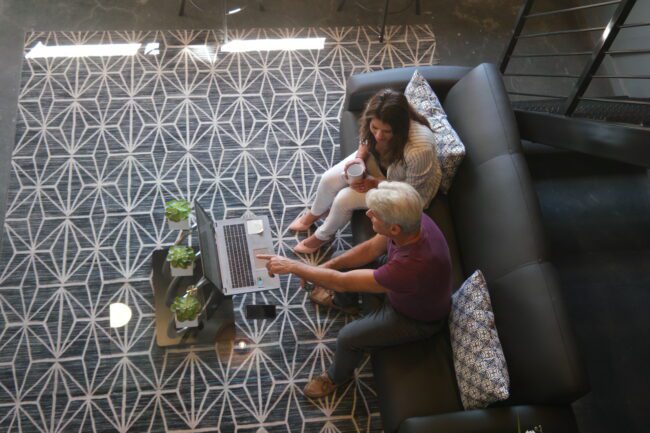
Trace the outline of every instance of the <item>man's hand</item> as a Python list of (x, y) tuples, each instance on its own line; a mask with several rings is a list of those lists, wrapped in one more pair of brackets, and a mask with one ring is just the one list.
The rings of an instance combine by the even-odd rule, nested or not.
[(295, 262), (294, 260), (284, 257), (276, 255), (268, 255), (260, 254), (256, 256), (258, 259), (267, 260), (266, 267), (268, 271), (270, 276), (272, 277), (276, 274), (282, 275), (292, 273), (292, 268)]
[(350, 185), (351, 188), (357, 192), (364, 193), (370, 190), (370, 189), (377, 188), (379, 181), (372, 176), (369, 175), (364, 178), (353, 182)]

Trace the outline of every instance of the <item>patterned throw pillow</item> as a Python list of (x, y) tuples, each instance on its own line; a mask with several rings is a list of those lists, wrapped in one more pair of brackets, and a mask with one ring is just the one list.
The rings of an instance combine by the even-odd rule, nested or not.
[(449, 191), (455, 174), (465, 155), (465, 148), (457, 134), (448, 122), (447, 117), (435, 93), (424, 77), (416, 70), (405, 90), (405, 95), (410, 104), (421, 114), (427, 118), (436, 138), (436, 149), (441, 168), (442, 174), (440, 189), (445, 194)]
[(506, 362), (496, 329), (490, 299), (485, 280), (481, 271), (477, 270), (469, 277), (452, 297), (452, 309), (449, 320), (452, 350), (458, 385), (463, 405), (466, 410), (486, 407), (495, 402), (507, 399), (509, 395), (509, 377)]

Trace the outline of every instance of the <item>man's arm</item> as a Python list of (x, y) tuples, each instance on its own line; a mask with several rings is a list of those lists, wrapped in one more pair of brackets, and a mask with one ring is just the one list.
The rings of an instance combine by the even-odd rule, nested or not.
[(347, 269), (354, 269), (368, 264), (387, 252), (387, 237), (377, 234), (372, 238), (358, 245), (338, 256), (321, 265), (321, 267), (338, 270)]
[(267, 264), (267, 268), (270, 274), (285, 274), (292, 273), (299, 277), (312, 282), (319, 286), (339, 292), (357, 292), (384, 293), (389, 290), (382, 286), (374, 279), (374, 271), (369, 269), (362, 269), (345, 272), (340, 272), (336, 270), (327, 268), (314, 266), (279, 256), (263, 255), (256, 256), (261, 259), (268, 260)]

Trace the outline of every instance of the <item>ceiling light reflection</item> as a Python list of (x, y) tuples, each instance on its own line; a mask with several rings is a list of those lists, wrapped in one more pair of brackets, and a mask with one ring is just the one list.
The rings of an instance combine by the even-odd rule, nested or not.
[(217, 50), (216, 46), (202, 45), (190, 45), (185, 48), (191, 53), (191, 54), (200, 59), (204, 61), (214, 63), (217, 59), (218, 50)]
[(141, 46), (141, 43), (117, 44), (101, 44), (79, 45), (65, 45), (47, 46), (39, 41), (26, 55), (27, 59), (36, 58), (75, 57), (84, 57), (125, 56), (135, 55)]
[(158, 55), (160, 51), (159, 50), (159, 43), (157, 42), (151, 42), (153, 43), (148, 43), (145, 45), (144, 52), (145, 55)]
[(132, 316), (132, 311), (130, 307), (123, 303), (113, 303), (109, 305), (110, 327), (113, 328), (119, 328), (125, 326), (130, 320)]
[(268, 51), (291, 50), (319, 50), (324, 48), (324, 44), (325, 38), (283, 38), (281, 39), (267, 39), (245, 40), (233, 40), (221, 46), (221, 51), (226, 52)]

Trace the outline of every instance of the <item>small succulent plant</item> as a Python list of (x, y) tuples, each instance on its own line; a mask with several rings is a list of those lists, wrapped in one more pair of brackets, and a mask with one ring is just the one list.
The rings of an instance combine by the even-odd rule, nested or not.
[(176, 297), (173, 302), (170, 308), (172, 312), (174, 312), (177, 320), (182, 322), (189, 321), (196, 319), (201, 310), (201, 304), (195, 295), (196, 289), (191, 287), (185, 295)]
[(167, 257), (167, 261), (171, 263), (175, 268), (187, 268), (192, 265), (195, 259), (196, 255), (193, 248), (184, 246), (172, 246), (169, 250)]
[(191, 206), (189, 201), (183, 199), (179, 200), (171, 200), (166, 203), (165, 211), (165, 215), (167, 219), (174, 222), (179, 222), (188, 219), (191, 213)]

